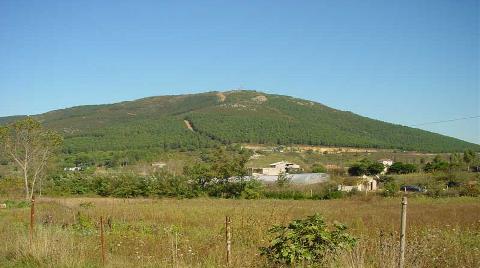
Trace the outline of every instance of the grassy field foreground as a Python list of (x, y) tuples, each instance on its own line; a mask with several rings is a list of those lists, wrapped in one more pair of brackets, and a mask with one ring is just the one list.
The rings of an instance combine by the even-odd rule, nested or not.
[[(328, 222), (337, 221), (348, 224), (350, 232), (359, 238), (358, 246), (352, 251), (343, 253), (336, 262), (328, 265), (334, 267), (395, 267), (398, 255), (398, 236), (400, 212), (400, 198), (385, 199), (372, 197), (371, 198), (319, 201), (243, 200), (204, 199), (177, 200), (173, 199), (132, 199), (128, 200), (100, 198), (44, 198), (37, 200), (36, 231), (33, 245), (29, 247), (28, 238), (29, 208), (16, 204), (17, 208), (0, 209), (0, 267), (101, 267), (100, 246), (98, 228), (100, 215), (106, 218), (107, 267), (222, 267), (225, 263), (224, 220), (226, 215), (231, 215), (233, 227), (233, 267), (268, 267), (265, 259), (259, 255), (258, 247), (267, 245), (270, 237), (266, 231), (275, 224), (285, 224), (295, 219), (318, 213), (323, 214)], [(480, 267), (480, 203), (478, 198), (455, 198), (433, 199), (419, 198), (409, 198), (408, 213), (406, 267)]]

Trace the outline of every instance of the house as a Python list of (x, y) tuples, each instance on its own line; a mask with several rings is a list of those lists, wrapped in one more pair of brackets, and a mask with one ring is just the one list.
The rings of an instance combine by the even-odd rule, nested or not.
[(282, 173), (288, 173), (296, 171), (296, 170), (300, 170), (300, 166), (296, 164), (290, 162), (284, 161), (274, 163), (270, 164), (268, 168), (262, 168), (261, 170), (261, 174), (266, 175), (273, 176), (277, 176)]
[(377, 182), (378, 176), (373, 176), (375, 177), (369, 176), (364, 175), (357, 180), (353, 181), (352, 185), (338, 185), (338, 190), (341, 191), (349, 192), (353, 190), (360, 191), (366, 191), (364, 192), (372, 191), (376, 191), (378, 188), (378, 184)]
[(389, 167), (393, 165), (393, 160), (389, 159), (380, 159), (376, 162), (378, 162), (384, 165), (384, 169), (381, 174), (382, 174), (382, 175), (387, 173)]

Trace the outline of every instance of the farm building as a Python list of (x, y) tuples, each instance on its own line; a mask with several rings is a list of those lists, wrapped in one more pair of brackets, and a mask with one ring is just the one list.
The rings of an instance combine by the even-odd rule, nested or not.
[(301, 170), (300, 166), (296, 164), (289, 162), (285, 161), (281, 161), (279, 162), (273, 163), (269, 165), (270, 166), (266, 168), (256, 169), (253, 170), (253, 175), (258, 174), (270, 176), (277, 176), (283, 173), (288, 173), (296, 171)]
[(351, 180), (351, 185), (338, 185), (338, 190), (341, 191), (349, 192), (353, 190), (360, 191), (375, 191), (379, 188), (377, 182), (378, 176), (373, 177), (364, 175), (363, 176), (355, 180)]

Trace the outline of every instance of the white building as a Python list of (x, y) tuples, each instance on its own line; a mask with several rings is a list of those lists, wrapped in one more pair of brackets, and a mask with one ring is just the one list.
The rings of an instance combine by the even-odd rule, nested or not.
[(389, 167), (393, 165), (393, 160), (389, 159), (382, 159), (378, 160), (378, 162), (384, 165), (384, 169), (381, 174), (386, 174), (389, 168)]
[(266, 168), (262, 168), (262, 174), (265, 175), (273, 176), (277, 176), (282, 173), (287, 173), (291, 172), (295, 170), (299, 170), (300, 166), (296, 164), (290, 162), (284, 161), (274, 163), (270, 164), (270, 167)]
[(378, 176), (372, 177), (364, 175), (363, 176), (358, 179), (360, 180), (356, 180), (354, 184), (352, 185), (338, 185), (338, 190), (341, 191), (349, 192), (353, 190), (360, 191), (367, 191), (365, 192), (371, 191), (375, 191), (379, 188), (377, 182)]

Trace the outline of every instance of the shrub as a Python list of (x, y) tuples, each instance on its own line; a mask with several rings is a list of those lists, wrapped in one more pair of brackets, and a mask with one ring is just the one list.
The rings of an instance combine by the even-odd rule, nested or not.
[(333, 187), (328, 187), (325, 191), (324, 196), (323, 194), (323, 199), (339, 199), (344, 197), (344, 193), (343, 191), (339, 191), (337, 188)]
[(384, 165), (380, 163), (376, 162), (372, 162), (368, 159), (364, 159), (359, 162), (354, 164), (348, 169), (348, 173), (352, 176), (372, 175), (376, 175), (381, 173), (384, 169)]
[(271, 241), (269, 246), (260, 248), (261, 254), (274, 263), (294, 265), (297, 263), (307, 264), (320, 263), (324, 263), (327, 258), (336, 256), (340, 251), (353, 248), (356, 244), (356, 239), (346, 232), (347, 227), (342, 224), (335, 224), (332, 226), (328, 226), (321, 215), (316, 214), (305, 219), (294, 220), (287, 226), (275, 226), (269, 230), (269, 233), (276, 234), (275, 238)]
[(355, 163), (357, 164), (353, 164), (348, 170), (348, 173), (352, 176), (360, 176), (368, 173), (367, 168), (369, 168), (365, 165), (361, 163)]
[(260, 181), (256, 180), (251, 180), (246, 182), (243, 190), (241, 193), (241, 197), (247, 199), (258, 199), (262, 197), (263, 195), (264, 187), (262, 183)]
[(466, 196), (479, 197), (480, 195), (480, 186), (477, 184), (473, 184), (473, 183), (471, 184), (465, 184), (460, 190), (460, 195), (462, 196)]
[(386, 184), (387, 183), (393, 182), (395, 181), (394, 177), (390, 176), (380, 176), (378, 180), (378, 182)]
[(277, 178), (276, 183), (279, 187), (284, 187), (290, 184), (291, 182), (291, 177), (284, 173), (280, 173)]
[(391, 174), (406, 174), (413, 173), (417, 171), (417, 167), (413, 164), (404, 163), (400, 162), (396, 162), (390, 166), (388, 170), (388, 173)]
[(325, 167), (323, 165), (319, 164), (314, 164), (312, 167), (312, 173), (325, 173), (327, 171)]
[(398, 190), (398, 186), (393, 182), (387, 182), (389, 183), (385, 183), (384, 187), (384, 191), (383, 191), (382, 195), (386, 197), (390, 197), (395, 196), (395, 195)]

